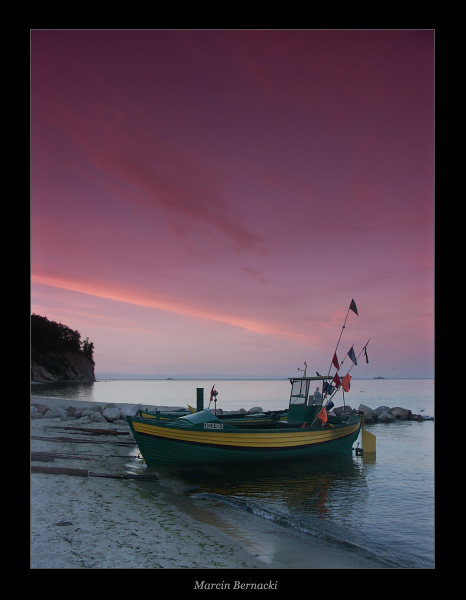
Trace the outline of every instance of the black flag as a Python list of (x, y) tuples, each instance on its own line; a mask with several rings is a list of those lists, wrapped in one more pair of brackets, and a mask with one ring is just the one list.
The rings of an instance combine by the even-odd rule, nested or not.
[(358, 317), (358, 313), (356, 305), (354, 301), (354, 299), (352, 299), (350, 306), (350, 308)]
[(364, 352), (366, 360), (366, 363), (369, 363), (367, 352), (367, 350), (365, 346), (364, 348)]

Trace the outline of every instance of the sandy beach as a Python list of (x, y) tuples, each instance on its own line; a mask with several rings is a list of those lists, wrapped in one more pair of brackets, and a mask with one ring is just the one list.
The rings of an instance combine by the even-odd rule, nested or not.
[[(178, 509), (172, 491), (159, 482), (35, 473), (31, 473), (31, 568), (199, 568), (212, 567), (235, 568), (252, 568), (261, 566), (241, 545), (228, 538), (214, 527), (194, 520)], [(92, 440), (104, 443), (77, 443), (58, 441), (52, 438), (76, 435), (76, 439), (83, 439), (82, 435), (63, 430), (74, 422), (64, 422), (54, 419), (31, 420), (31, 451), (69, 454), (79, 458), (57, 458), (50, 464), (99, 473), (141, 473), (146, 466), (138, 456), (137, 446), (116, 446), (114, 436), (97, 436)], [(63, 400), (34, 399), (50, 406), (63, 406)], [(122, 426), (93, 424), (93, 428), (125, 430)], [(66, 400), (66, 406), (78, 406), (84, 404)]]
[[(379, 566), (324, 540), (303, 535), (296, 531), (286, 531), (277, 524), (265, 523), (253, 515), (234, 515), (235, 511), (216, 511), (199, 500), (194, 500), (162, 478), (156, 481), (42, 473), (30, 473), (31, 507), (30, 522), (30, 567), (42, 569), (61, 568), (83, 568), (102, 569), (111, 568), (208, 569), (250, 569), (367, 568)], [(127, 426), (93, 423), (91, 428), (120, 431), (122, 435), (91, 435), (69, 427), (82, 427), (77, 420), (42, 419), (31, 419), (31, 451), (58, 455), (51, 463), (31, 462), (32, 465), (49, 464), (56, 467), (84, 469), (93, 474), (143, 474), (147, 466), (139, 456), (137, 448)], [(87, 406), (84, 402), (32, 396), (31, 402), (53, 406)]]

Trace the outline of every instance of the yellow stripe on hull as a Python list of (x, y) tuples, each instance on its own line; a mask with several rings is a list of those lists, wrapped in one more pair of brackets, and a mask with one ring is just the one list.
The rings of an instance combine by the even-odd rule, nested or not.
[(281, 431), (245, 433), (240, 431), (196, 431), (184, 430), (133, 421), (133, 425), (135, 432), (169, 440), (174, 440), (209, 445), (252, 448), (278, 448), (306, 446), (313, 444), (321, 444), (325, 442), (337, 440), (357, 431), (360, 426), (359, 422), (344, 427), (331, 429), (327, 428), (320, 430), (309, 430), (295, 431), (285, 430)]

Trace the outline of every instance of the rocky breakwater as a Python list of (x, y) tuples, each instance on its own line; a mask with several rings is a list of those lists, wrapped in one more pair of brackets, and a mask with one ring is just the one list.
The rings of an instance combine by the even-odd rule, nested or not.
[(56, 406), (50, 407), (45, 404), (33, 403), (31, 406), (31, 419), (55, 419), (63, 421), (75, 421), (82, 424), (103, 423), (108, 423), (116, 425), (127, 425), (126, 416), (135, 416), (138, 411), (144, 407), (141, 405), (122, 405), (119, 407), (112, 403), (108, 403), (104, 405), (96, 404), (83, 408), (79, 408), (72, 406)]
[(329, 413), (341, 417), (346, 413), (346, 415), (354, 415), (360, 412), (364, 412), (364, 419), (365, 423), (390, 423), (396, 421), (416, 421), (420, 422), (425, 421), (433, 421), (435, 417), (419, 414), (413, 414), (411, 410), (400, 407), (379, 406), (375, 410), (363, 404), (360, 404), (357, 410), (348, 405), (335, 408)]

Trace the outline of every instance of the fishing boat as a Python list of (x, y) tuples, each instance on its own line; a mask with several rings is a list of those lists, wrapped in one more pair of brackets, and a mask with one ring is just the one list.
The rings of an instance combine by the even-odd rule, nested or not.
[(163, 419), (158, 416), (149, 418), (127, 416), (127, 420), (147, 466), (200, 464), (257, 462), (306, 458), (322, 454), (351, 453), (352, 446), (359, 436), (363, 418), (361, 414), (342, 418), (327, 415), (330, 405), (322, 406), (322, 396), (317, 392), (310, 392), (311, 385), (319, 381), (328, 383), (332, 376), (320, 376), (290, 378), (291, 388), (286, 420), (274, 420), (262, 422), (259, 428), (250, 428), (239, 419), (233, 420), (223, 419), (207, 410), (200, 410), (199, 398), (203, 389), (197, 389), (198, 410), (194, 413), (173, 419)]
[[(351, 379), (350, 372), (363, 352), (368, 363), (367, 348), (369, 340), (357, 357), (353, 345), (340, 363), (337, 357), (337, 351), (350, 312), (360, 316), (353, 298), (348, 309), (327, 376), (318, 373), (313, 377), (306, 376), (308, 363), (304, 362), (303, 376), (290, 378), (291, 388), (288, 409), (279, 415), (265, 415), (255, 419), (254, 427), (249, 423), (251, 415), (246, 418), (222, 418), (208, 410), (204, 410), (203, 388), (197, 388), (197, 412), (174, 418), (162, 418), (159, 413), (126, 418), (143, 457), (149, 467), (164, 465), (178, 465), (223, 463), (228, 464), (282, 460), (308, 459), (312, 456), (351, 453), (353, 443), (357, 440), (364, 422), (364, 413), (349, 415), (344, 410), (344, 417), (331, 416), (327, 413), (333, 406), (332, 398), (341, 388), (345, 392), (349, 392)], [(371, 453), (375, 452), (375, 436), (363, 430), (363, 444)], [(341, 380), (338, 372), (347, 356), (353, 365)], [(322, 396), (316, 387), (314, 392), (310, 392), (310, 385), (318, 381), (322, 382)], [(213, 399), (216, 404), (217, 393), (212, 386), (209, 404)], [(333, 375), (329, 375), (333, 366), (337, 370)], [(367, 440), (365, 445), (364, 432)]]

